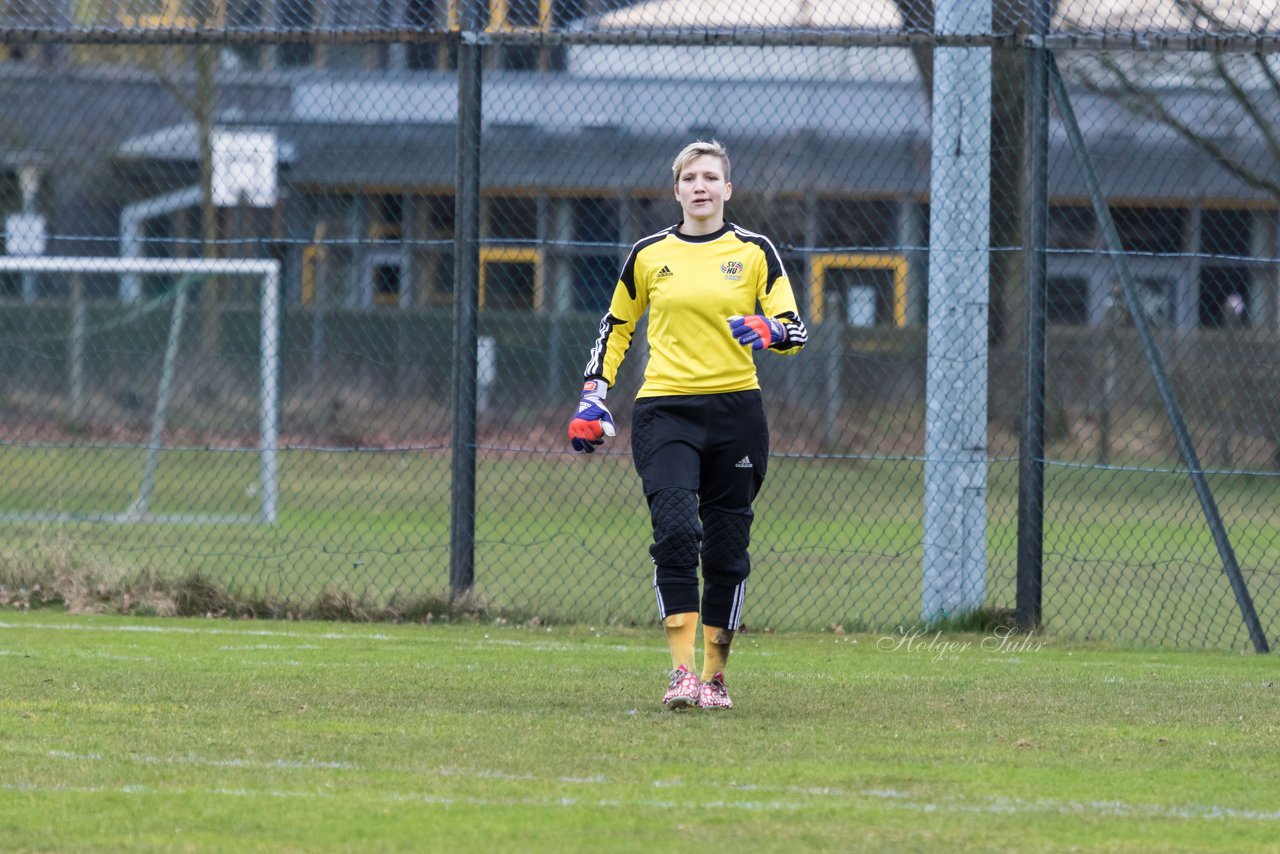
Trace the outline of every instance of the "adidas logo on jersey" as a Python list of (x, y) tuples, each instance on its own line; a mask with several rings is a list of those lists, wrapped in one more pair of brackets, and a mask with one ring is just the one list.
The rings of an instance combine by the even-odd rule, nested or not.
[(659, 279), (669, 277), (674, 275), (672, 271), (668, 265), (664, 265), (658, 272), (655, 277), (655, 278)]
[(744, 456), (742, 459), (735, 464), (735, 468), (743, 468), (747, 469), (754, 468), (748, 456)]

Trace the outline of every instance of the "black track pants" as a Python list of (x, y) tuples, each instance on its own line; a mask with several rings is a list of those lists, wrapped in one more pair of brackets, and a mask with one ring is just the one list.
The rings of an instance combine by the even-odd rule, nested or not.
[[(739, 627), (746, 580), (750, 572), (749, 544), (753, 502), (765, 478), (769, 445), (768, 428), (759, 390), (720, 394), (640, 398), (634, 408), (632, 439), (633, 456), (650, 509), (654, 538), (650, 551), (655, 567), (654, 584), (661, 616), (700, 611), (704, 625), (734, 630)], [(703, 590), (699, 609), (698, 564), (702, 564)]]

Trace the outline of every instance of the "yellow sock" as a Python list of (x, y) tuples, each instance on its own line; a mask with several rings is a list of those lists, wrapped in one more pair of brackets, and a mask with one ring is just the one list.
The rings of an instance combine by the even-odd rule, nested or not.
[(672, 668), (676, 669), (683, 664), (691, 673), (695, 669), (695, 641), (698, 622), (698, 614), (691, 612), (668, 615), (663, 623), (672, 658)]
[(702, 681), (709, 681), (718, 673), (723, 673), (726, 667), (734, 632), (723, 628), (703, 626), (704, 650), (704, 661), (701, 677)]

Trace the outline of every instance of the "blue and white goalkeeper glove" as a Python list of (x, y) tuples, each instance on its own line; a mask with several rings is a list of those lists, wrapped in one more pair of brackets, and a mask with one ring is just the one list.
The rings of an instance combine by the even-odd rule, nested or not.
[(607, 395), (608, 383), (599, 379), (585, 381), (575, 417), (570, 422), (568, 434), (573, 448), (576, 452), (594, 453), (595, 447), (602, 444), (605, 436), (613, 437), (617, 434), (612, 416), (604, 402)]
[(740, 345), (750, 346), (753, 350), (766, 349), (777, 344), (784, 343), (788, 340), (787, 328), (777, 319), (761, 315), (752, 315), (748, 316), (731, 316), (728, 320), (731, 332)]

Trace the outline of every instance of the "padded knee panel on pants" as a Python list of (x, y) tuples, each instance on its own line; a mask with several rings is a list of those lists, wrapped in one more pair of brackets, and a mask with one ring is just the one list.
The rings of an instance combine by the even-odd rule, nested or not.
[(710, 583), (732, 587), (744, 581), (750, 573), (750, 561), (748, 551), (752, 516), (748, 514), (709, 512), (704, 517), (705, 528), (701, 556), (704, 579)]
[(653, 527), (654, 542), (650, 549), (651, 556), (658, 567), (696, 567), (703, 533), (698, 517), (697, 499), (693, 490), (671, 488), (659, 490), (648, 497)]

